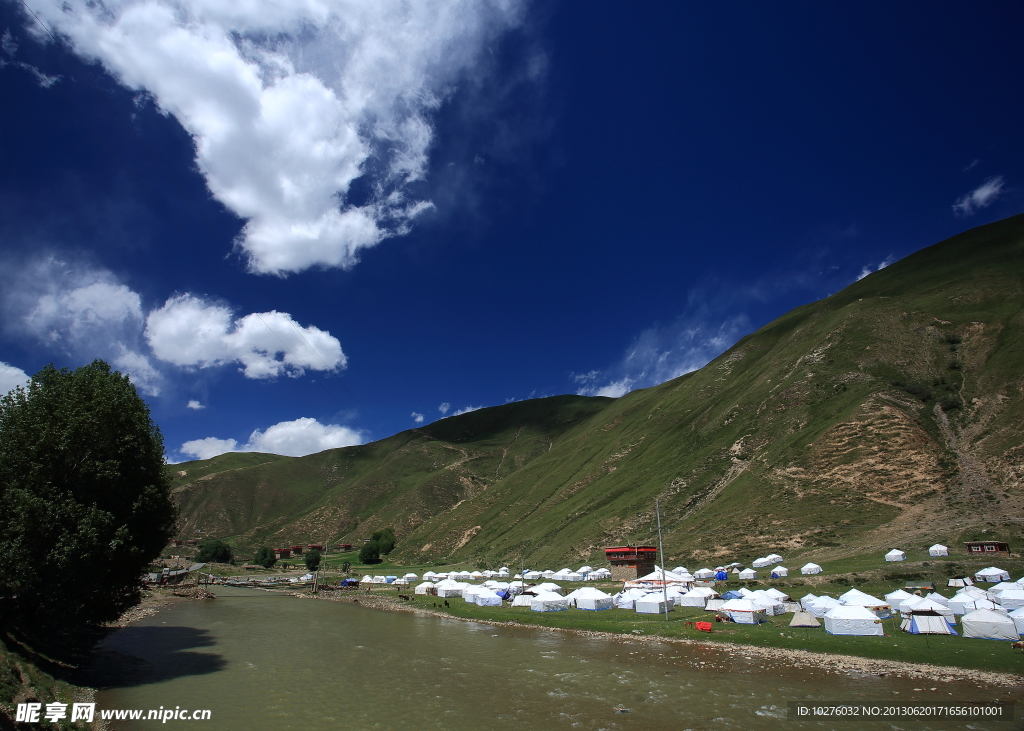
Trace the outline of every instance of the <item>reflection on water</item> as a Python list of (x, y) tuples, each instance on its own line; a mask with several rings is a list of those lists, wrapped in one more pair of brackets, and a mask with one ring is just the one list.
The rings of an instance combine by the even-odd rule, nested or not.
[[(700, 670), (691, 664), (722, 657), (719, 650), (673, 645), (611, 642), (518, 627), (497, 627), (405, 613), (387, 613), (339, 603), (288, 598), (252, 590), (219, 587), (216, 601), (182, 603), (112, 635), (101, 647), (107, 689), (98, 695), (98, 708), (168, 708), (211, 709), (212, 722), (167, 721), (172, 726), (255, 730), (298, 729), (487, 729), (510, 725), (534, 729), (673, 729), (904, 729), (911, 730), (1019, 728), (1020, 724), (986, 721), (813, 721), (788, 719), (788, 701), (887, 703), (896, 700), (958, 701), (1008, 699), (1011, 694), (974, 690), (962, 684), (939, 684), (938, 692), (914, 692), (922, 683), (873, 676), (841, 677), (806, 668), (765, 668), (762, 660), (739, 657), (716, 663), (715, 670)], [(153, 721), (136, 723), (114, 722), (113, 729), (150, 728)]]

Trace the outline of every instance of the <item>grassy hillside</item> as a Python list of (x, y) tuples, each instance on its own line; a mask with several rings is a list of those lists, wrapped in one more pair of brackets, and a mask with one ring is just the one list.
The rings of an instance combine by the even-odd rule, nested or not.
[(228, 537), (244, 546), (312, 540), (358, 540), (389, 524), (399, 534), (397, 557), (414, 563), (447, 560), (557, 564), (598, 559), (600, 547), (613, 542), (654, 540), (653, 501), (661, 499), (669, 561), (703, 563), (730, 556), (742, 561), (771, 551), (821, 560), (960, 540), (984, 535), (1022, 544), (1024, 437), (1024, 215), (951, 237), (859, 281), (830, 298), (798, 308), (749, 336), (698, 372), (614, 400), (564, 396), (483, 409), (370, 444), (295, 459), (237, 455), (174, 466), (186, 472), (176, 490), (187, 531)]

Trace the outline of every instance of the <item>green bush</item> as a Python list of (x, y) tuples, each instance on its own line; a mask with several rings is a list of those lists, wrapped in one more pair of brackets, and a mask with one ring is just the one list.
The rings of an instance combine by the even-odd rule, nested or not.
[(363, 545), (359, 552), (359, 558), (361, 563), (365, 564), (379, 561), (380, 553), (379, 547), (377, 541), (371, 540)]
[(390, 527), (374, 532), (371, 537), (371, 542), (377, 542), (378, 550), (380, 556), (389, 554), (393, 549), (396, 542), (396, 538), (393, 530)]
[(255, 552), (254, 563), (269, 569), (276, 563), (277, 559), (272, 549), (268, 547), (262, 547)]
[(317, 571), (321, 563), (321, 552), (317, 549), (311, 549), (304, 554), (304, 562), (308, 571)]
[(231, 563), (233, 560), (233, 552), (230, 546), (222, 540), (216, 539), (201, 542), (195, 560), (200, 563), (206, 563), (210, 562), (221, 563)]

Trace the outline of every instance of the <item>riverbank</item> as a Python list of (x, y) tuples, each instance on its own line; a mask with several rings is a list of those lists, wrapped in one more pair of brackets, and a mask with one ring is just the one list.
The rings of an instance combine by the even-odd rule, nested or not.
[[(688, 663), (703, 670), (724, 670), (724, 664), (732, 665), (736, 659), (752, 661), (753, 670), (770, 672), (772, 665), (812, 669), (836, 675), (885, 677), (892, 676), (922, 681), (922, 687), (914, 691), (922, 693), (944, 693), (944, 688), (933, 684), (971, 683), (980, 688), (1020, 688), (1024, 680), (1023, 674), (903, 661), (781, 647), (762, 646), (732, 641), (719, 633), (718, 639), (699, 639), (659, 634), (654, 627), (624, 633), (544, 624), (543, 619), (564, 613), (532, 613), (529, 623), (516, 619), (500, 619), (460, 615), (440, 607), (427, 606), (422, 600), (408, 602), (391, 595), (376, 593), (323, 592), (315, 597), (310, 593), (288, 592), (294, 596), (356, 604), (364, 608), (395, 612), (408, 612), (497, 626), (520, 626), (621, 643), (648, 645), (662, 643), (691, 647), (709, 652)], [(991, 642), (987, 645), (1010, 653), (1009, 643)], [(798, 630), (787, 630), (780, 634), (799, 639)], [(878, 642), (891, 638), (868, 638)]]

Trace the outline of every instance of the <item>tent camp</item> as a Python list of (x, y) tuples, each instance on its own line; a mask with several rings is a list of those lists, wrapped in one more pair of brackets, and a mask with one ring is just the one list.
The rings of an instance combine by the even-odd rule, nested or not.
[(742, 580), (752, 580), (757, 578), (757, 572), (752, 569), (745, 569), (739, 573), (739, 578)]
[(824, 615), (824, 624), (826, 632), (836, 635), (863, 635), (884, 636), (882, 621), (870, 610), (862, 606), (844, 606), (835, 606)]
[(806, 563), (801, 569), (801, 575), (811, 575), (820, 574), (822, 571), (822, 566), (812, 563)]
[(948, 547), (940, 544), (935, 544), (929, 548), (929, 555), (934, 557), (943, 556), (948, 556)]
[(639, 589), (627, 589), (613, 596), (614, 607), (622, 609), (634, 609), (634, 605), (636, 600), (649, 592)]
[(884, 555), (887, 562), (900, 561), (906, 561), (906, 553), (903, 551), (898, 549), (894, 549)]
[(730, 599), (719, 610), (725, 613), (736, 623), (751, 624), (758, 624), (766, 621), (766, 615), (764, 610), (758, 607), (751, 601), (744, 599)]
[(757, 607), (763, 608), (767, 616), (778, 616), (786, 612), (783, 602), (764, 591), (756, 591), (748, 599)]
[(566, 598), (553, 592), (543, 592), (536, 595), (530, 600), (530, 607), (532, 611), (544, 612), (568, 610), (568, 603)]
[(1005, 570), (994, 567), (990, 567), (977, 572), (974, 576), (975, 581), (990, 583), (995, 583), (1003, 581), (1010, 581), (1010, 574)]
[(1017, 641), (1019, 637), (1014, 621), (1007, 614), (989, 609), (978, 609), (963, 616), (961, 622), (963, 637), (970, 638), (1008, 640)]

